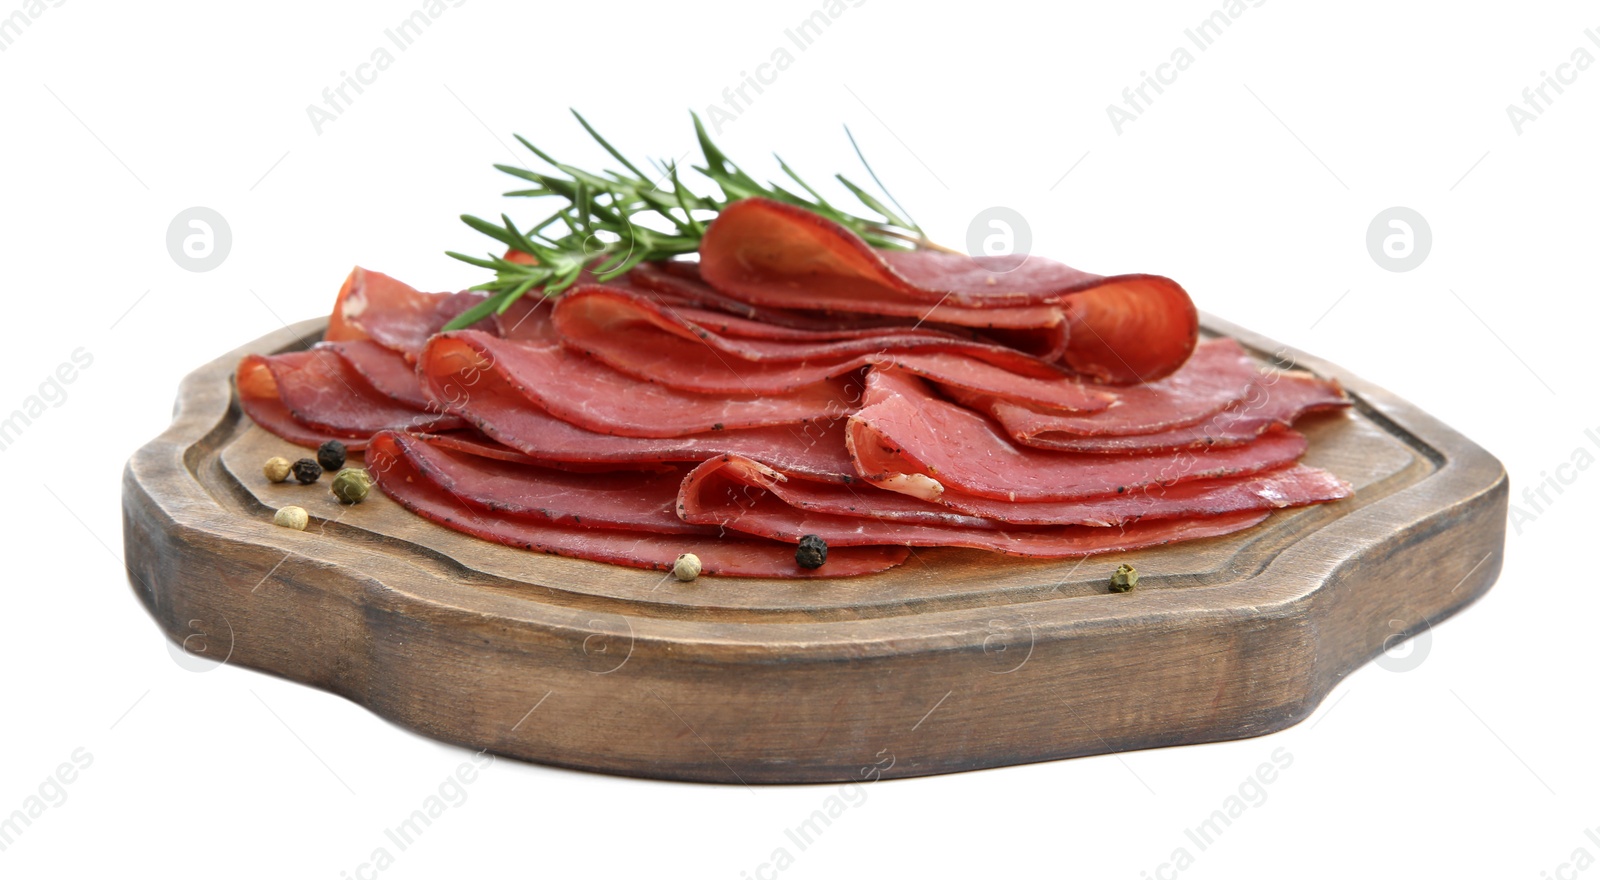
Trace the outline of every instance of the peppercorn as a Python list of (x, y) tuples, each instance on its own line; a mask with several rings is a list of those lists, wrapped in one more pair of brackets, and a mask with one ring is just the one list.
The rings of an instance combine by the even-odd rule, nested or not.
[(1113, 592), (1128, 592), (1135, 588), (1138, 582), (1139, 576), (1135, 568), (1131, 565), (1125, 563), (1118, 566), (1118, 567), (1111, 577), (1109, 589)]
[(322, 467), (315, 460), (308, 458), (301, 458), (292, 464), (292, 474), (297, 481), (302, 484), (308, 484), (316, 481), (321, 477)]
[(365, 469), (357, 467), (347, 467), (338, 471), (332, 480), (331, 492), (342, 502), (348, 504), (360, 503), (367, 497), (371, 484), (371, 477)]
[(291, 473), (291, 464), (289, 460), (280, 456), (276, 456), (267, 460), (263, 468), (263, 473), (269, 481), (275, 483), (284, 482)]
[(803, 568), (814, 569), (818, 568), (826, 562), (828, 549), (825, 541), (818, 535), (812, 534), (801, 537), (796, 552), (796, 563)]
[(335, 472), (345, 466), (347, 449), (345, 445), (337, 440), (327, 440), (317, 448), (316, 459), (319, 465), (326, 471)]
[(299, 506), (286, 506), (276, 511), (274, 518), (274, 525), (303, 531), (307, 526), (309, 519), (307, 511)]
[(696, 554), (686, 553), (677, 557), (673, 569), (673, 575), (680, 581), (688, 582), (696, 579), (702, 571), (702, 562)]

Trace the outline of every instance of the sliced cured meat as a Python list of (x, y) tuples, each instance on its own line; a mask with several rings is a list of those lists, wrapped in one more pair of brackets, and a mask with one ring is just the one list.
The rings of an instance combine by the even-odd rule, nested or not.
[[(1089, 453), (1132, 453), (1193, 448), (1225, 447), (1251, 442), (1265, 433), (1287, 427), (1307, 413), (1348, 407), (1351, 403), (1337, 382), (1302, 372), (1277, 374), (1269, 384), (1257, 384), (1240, 400), (1195, 424), (1144, 435), (1120, 436), (1083, 436), (1036, 429), (1040, 421), (1036, 415), (1024, 415), (1036, 428), (1023, 443), (1036, 448)], [(1001, 422), (1015, 436), (1018, 427), (1003, 417), (1016, 410), (1002, 402), (994, 408)]]
[(242, 362), (236, 374), (236, 385), (243, 411), (258, 425), (276, 436), (298, 445), (315, 448), (328, 440), (341, 440), (351, 452), (364, 449), (368, 435), (330, 432), (305, 426), (297, 421), (279, 397), (276, 383), (263, 357), (251, 355)]
[(554, 324), (565, 343), (629, 376), (683, 390), (724, 395), (789, 393), (870, 365), (891, 364), (942, 383), (1068, 410), (1103, 410), (1114, 398), (1046, 364), (1010, 349), (931, 334), (902, 333), (875, 337), (813, 342), (757, 340), (723, 336), (629, 292), (589, 286), (566, 294), (555, 310)]
[[(762, 362), (810, 362), (886, 352), (944, 351), (964, 354), (1022, 375), (1040, 378), (1060, 378), (1065, 370), (1009, 347), (980, 341), (931, 328), (911, 326), (869, 329), (842, 329), (832, 332), (781, 328), (767, 336), (753, 336), (749, 328), (767, 326), (741, 318), (652, 302), (649, 295), (613, 286), (591, 285), (569, 289), (557, 304), (553, 317), (560, 336), (583, 347), (604, 334), (626, 334), (638, 339), (664, 334), (696, 342), (742, 360)], [(703, 322), (695, 318), (712, 318)]]
[[(336, 301), (324, 339), (331, 341), (370, 339), (413, 360), (429, 338), (453, 318), (480, 302), (485, 295), (476, 291), (430, 294), (421, 292), (389, 276), (357, 267), (346, 280)], [(485, 329), (493, 326), (486, 321), (473, 326)]]
[(1012, 260), (927, 251), (878, 251), (849, 230), (808, 210), (766, 199), (750, 197), (725, 208), (709, 226), (700, 246), (700, 274), (714, 288), (755, 305), (918, 316), (925, 320), (977, 327), (1045, 327), (1065, 320), (1070, 328), (1064, 360), (1075, 371), (1107, 383), (1154, 382), (1175, 370), (1190, 356), (1198, 336), (1198, 315), (1186, 292), (1172, 280), (1152, 275), (1097, 276), (1039, 257), (1029, 257), (1016, 267)]
[(944, 323), (924, 308), (891, 308), (892, 314), (824, 310), (824, 304), (804, 303), (805, 308), (756, 307), (716, 292), (700, 278), (699, 263), (679, 260), (641, 264), (619, 280), (632, 290), (646, 292), (703, 326), (718, 325), (723, 335), (772, 339), (795, 338), (794, 333), (816, 334), (826, 338), (934, 330), (954, 337), (1001, 344), (1050, 363), (1059, 360), (1066, 351), (1068, 331), (1066, 320), (1058, 320), (1055, 313), (1029, 312), (1030, 318), (1041, 318), (1044, 324), (1013, 320), (1003, 327), (994, 325), (992, 320), (968, 315), (964, 324)]
[(469, 427), (461, 430), (438, 434), (433, 434), (410, 432), (410, 434), (436, 447), (453, 450), (475, 456), (522, 464), (533, 464), (540, 463), (538, 459), (500, 443), (487, 435)]
[(313, 349), (334, 352), (345, 360), (368, 384), (393, 401), (420, 411), (426, 411), (431, 403), (423, 393), (414, 365), (406, 360), (404, 356), (371, 340), (351, 340), (319, 343)]
[(820, 535), (832, 549), (862, 545), (957, 546), (1037, 558), (1068, 558), (1226, 534), (1261, 523), (1267, 512), (1245, 511), (1191, 519), (1150, 520), (1115, 529), (1072, 525), (1037, 528), (1000, 529), (947, 523), (936, 524), (835, 515), (793, 508), (777, 492), (785, 476), (752, 460), (729, 457), (700, 464), (685, 480), (679, 503), (681, 516), (689, 522), (720, 526), (749, 534), (795, 542), (803, 535)]
[(669, 438), (710, 431), (798, 424), (842, 415), (860, 395), (845, 380), (827, 380), (806, 385), (786, 394), (705, 395), (687, 392), (627, 376), (595, 360), (556, 345), (540, 346), (509, 342), (474, 330), (436, 335), (425, 348), (419, 363), (426, 393), (448, 406), (471, 396), (484, 373), (495, 372), (518, 397), (570, 423), (598, 433), (645, 438)]
[(1037, 364), (1052, 365), (1062, 357), (1066, 347), (1065, 323), (1035, 330), (981, 332), (972, 328), (907, 321), (899, 324), (876, 327), (837, 327), (830, 329), (788, 327), (688, 306), (671, 306), (670, 311), (674, 316), (731, 339), (804, 341), (859, 339), (878, 339), (889, 336), (937, 334), (941, 338), (974, 342), (1027, 356), (1023, 374), (1055, 375), (1062, 371), (1058, 366), (1051, 372), (1040, 372)]
[(1294, 464), (1263, 472), (1228, 477), (1190, 480), (1173, 484), (1149, 484), (1114, 495), (1059, 501), (1012, 502), (946, 490), (939, 499), (942, 506), (974, 516), (1022, 525), (1065, 524), (1108, 526), (1141, 521), (1176, 518), (1200, 518), (1251, 510), (1266, 511), (1339, 500), (1353, 494), (1350, 485), (1323, 469)]
[(904, 547), (842, 547), (830, 552), (825, 566), (809, 571), (796, 564), (794, 545), (753, 538), (653, 534), (634, 530), (590, 528), (580, 525), (565, 525), (520, 517), (487, 514), (455, 498), (421, 471), (392, 442), (393, 434), (382, 434), (375, 438), (367, 454), (378, 486), (390, 497), (412, 512), (452, 529), (517, 548), (659, 571), (670, 570), (679, 554), (693, 552), (701, 559), (704, 574), (778, 578), (855, 576), (883, 571), (901, 563), (909, 553)]
[(1051, 501), (1119, 494), (1151, 484), (1171, 485), (1183, 481), (1253, 473), (1280, 467), (1295, 461), (1306, 449), (1306, 438), (1292, 431), (1275, 432), (1246, 445), (1190, 452), (1108, 456), (1040, 450), (1016, 446), (990, 418), (933, 396), (924, 383), (899, 371), (875, 371), (869, 375), (867, 399), (872, 402), (848, 418), (847, 443), (860, 476), (877, 486), (937, 501), (947, 485), (969, 494), (1004, 500)]
[(1114, 526), (1144, 520), (1205, 517), (1250, 510), (1271, 510), (1343, 499), (1351, 494), (1351, 486), (1325, 470), (1297, 464), (1262, 473), (1215, 479), (1192, 480), (1169, 486), (1153, 484), (1110, 496), (1060, 501), (1014, 501), (986, 498), (946, 489), (935, 502), (857, 482), (853, 484), (824, 483), (792, 476), (739, 456), (722, 456), (697, 467), (694, 478), (740, 481), (759, 486), (791, 507), (807, 512), (873, 520), (988, 529), (1052, 525)]
[(405, 432), (410, 436), (426, 442), (434, 447), (462, 453), (472, 456), (517, 464), (533, 464), (575, 473), (608, 473), (625, 470), (638, 473), (682, 473), (681, 465), (669, 462), (607, 461), (603, 459), (592, 461), (572, 461), (547, 458), (538, 459), (502, 444), (472, 427), (436, 434), (418, 432)]
[[(345, 319), (345, 306), (347, 301), (358, 286), (364, 287), (366, 283), (367, 271), (359, 267), (355, 267), (344, 280), (336, 297), (323, 338), (326, 341), (340, 341), (363, 340), (370, 338), (363, 329)], [(365, 300), (365, 291), (358, 299)]]
[(788, 470), (826, 480), (853, 480), (855, 469), (846, 452), (843, 416), (830, 421), (756, 429), (712, 431), (671, 438), (644, 439), (597, 433), (562, 420), (525, 398), (496, 364), (476, 371), (457, 371), (450, 384), (441, 384), (437, 391), (441, 404), (498, 443), (539, 461), (615, 463), (698, 462), (728, 452), (750, 455)]
[[(629, 271), (622, 281), (631, 288), (652, 292), (659, 301), (683, 307), (692, 307), (744, 317), (765, 324), (777, 326), (793, 326), (782, 319), (792, 317), (780, 311), (763, 310), (717, 291), (702, 280), (699, 273), (698, 263), (683, 261), (666, 261), (654, 263), (643, 263)], [(815, 329), (831, 329), (825, 325)], [(804, 317), (798, 317), (794, 320), (805, 321)]]
[(335, 351), (316, 347), (308, 350), (267, 356), (249, 356), (241, 362), (237, 380), (240, 388), (250, 387), (256, 396), (274, 395), (298, 424), (311, 432), (339, 437), (365, 437), (385, 427), (429, 431), (449, 430), (463, 425), (459, 418), (447, 414), (424, 412), (397, 402), (378, 391)]
[(1031, 297), (1001, 288), (998, 281), (985, 284), (983, 291), (944, 291), (919, 289), (890, 267), (881, 255), (851, 231), (807, 210), (762, 198), (748, 198), (725, 208), (709, 226), (699, 249), (701, 278), (717, 290), (759, 307), (814, 310), (905, 317), (969, 327), (1045, 327), (1065, 320), (1058, 303), (1047, 297)]
[(535, 291), (518, 298), (506, 310), (492, 317), (498, 335), (503, 338), (531, 344), (551, 344), (561, 340), (551, 320), (553, 301)]
[(1202, 341), (1188, 361), (1177, 371), (1157, 382), (1118, 388), (1115, 402), (1109, 407), (1088, 415), (1043, 410), (1001, 397), (973, 393), (956, 385), (949, 387), (956, 401), (994, 416), (1018, 442), (1028, 443), (1039, 434), (1104, 435), (1145, 434), (1196, 423), (1245, 397), (1262, 375), (1253, 361), (1238, 343), (1228, 337)]
[(630, 529), (661, 534), (717, 534), (717, 530), (688, 523), (676, 514), (677, 493), (687, 469), (681, 466), (648, 471), (578, 472), (463, 453), (427, 439), (398, 432), (380, 432), (370, 442), (382, 455), (368, 455), (371, 467), (388, 466), (384, 455), (405, 455), (409, 465), (449, 494), (487, 513), (543, 520), (557, 524)]

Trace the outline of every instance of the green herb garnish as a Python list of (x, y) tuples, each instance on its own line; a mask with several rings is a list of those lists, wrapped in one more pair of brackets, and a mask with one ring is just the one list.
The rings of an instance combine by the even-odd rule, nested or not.
[[(698, 116), (691, 112), (704, 164), (689, 167), (717, 187), (714, 195), (699, 195), (684, 185), (676, 162), (652, 163), (659, 173), (652, 178), (618, 151), (574, 110), (579, 123), (625, 171), (590, 172), (558, 161), (519, 135), (516, 140), (555, 170), (547, 173), (498, 163), (495, 168), (534, 185), (504, 195), (564, 200), (564, 205), (525, 231), (503, 213), (500, 225), (467, 214), (460, 217), (468, 226), (533, 259), (530, 264), (491, 254), (486, 259), (448, 251), (448, 256), (496, 272), (496, 278), (471, 288), (491, 292), (485, 301), (456, 317), (444, 329), (455, 330), (506, 309), (532, 289), (552, 297), (577, 282), (586, 267), (599, 282), (616, 278), (643, 262), (662, 260), (697, 251), (708, 222), (728, 204), (757, 195), (802, 207), (849, 228), (874, 247), (908, 249), (936, 247), (885, 189), (884, 193), (898, 213), (841, 174), (834, 177), (877, 218), (859, 217), (830, 203), (775, 154), (779, 166), (804, 195), (776, 183), (760, 183), (738, 167), (711, 140)], [(846, 133), (873, 182), (884, 189), (847, 128)]]

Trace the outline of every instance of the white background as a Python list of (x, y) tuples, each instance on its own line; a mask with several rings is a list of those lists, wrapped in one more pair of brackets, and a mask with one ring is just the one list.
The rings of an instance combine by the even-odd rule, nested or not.
[[(1583, 449), (1600, 456), (1595, 357), (1599, 69), (1586, 70), (1518, 134), (1505, 109), (1588, 40), (1600, 17), (1591, 4), (1264, 3), (1250, 8), (1120, 135), (1105, 110), (1188, 39), (1182, 33), (1219, 7), (1214, 0), (1131, 4), (867, 3), (850, 7), (803, 53), (783, 36), (819, 3), (463, 4), (445, 12), (319, 135), (305, 112), (421, 4), (70, 3), (44, 9), (0, 56), (0, 267), (6, 318), (0, 414), (20, 405), (79, 347), (94, 358), (59, 401), (4, 450), (5, 607), (0, 614), (0, 814), (17, 808), (78, 747), (94, 761), (0, 857), (0, 876), (88, 876), (150, 863), (174, 873), (344, 878), (471, 753), (422, 739), (330, 694), (230, 666), (200, 675), (180, 667), (128, 587), (120, 559), (119, 472), (128, 454), (164, 428), (185, 372), (288, 321), (324, 314), (353, 263), (391, 273), (424, 289), (459, 289), (484, 277), (442, 253), (486, 248), (455, 216), (533, 210), (500, 198), (514, 131), (561, 155), (601, 161), (565, 110), (574, 105), (630, 154), (680, 158), (693, 145), (688, 120), (784, 45), (796, 59), (719, 137), (728, 152), (764, 172), (772, 149), (813, 178), (858, 168), (840, 126), (849, 125), (889, 186), (934, 238), (958, 245), (977, 210), (1010, 205), (1031, 221), (1035, 251), (1100, 272), (1149, 271), (1179, 278), (1204, 309), (1334, 361), (1424, 407), (1500, 457), (1529, 516), (1508, 532), (1504, 575), (1485, 599), (1395, 655), (1427, 650), (1412, 672), (1369, 665), (1347, 678), (1309, 721), (1273, 737), (874, 784), (782, 877), (1029, 874), (1102, 877), (1384, 876), (1600, 877), (1575, 850), (1600, 858), (1594, 708), (1598, 472), (1562, 470), (1575, 480), (1536, 513), (1520, 495)], [(500, 759), (383, 876), (774, 876), (763, 864), (834, 787), (696, 787), (569, 772)], [(227, 261), (210, 273), (186, 272), (166, 252), (168, 222), (194, 204), (221, 211), (234, 235)], [(1367, 224), (1393, 204), (1421, 211), (1435, 242), (1420, 269), (1386, 272), (1366, 251)], [(1294, 762), (1214, 845), (1200, 853), (1184, 838), (1278, 748)], [(1184, 871), (1161, 867), (1181, 844), (1196, 857)]]

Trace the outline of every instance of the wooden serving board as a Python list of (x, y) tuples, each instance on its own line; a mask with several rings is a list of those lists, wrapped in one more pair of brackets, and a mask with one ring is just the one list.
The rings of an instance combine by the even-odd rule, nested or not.
[[(307, 322), (273, 333), (190, 374), (181, 387), (173, 425), (128, 462), (123, 485), (125, 556), (135, 593), (174, 642), (205, 632), (208, 655), (336, 692), (427, 736), (543, 763), (639, 776), (732, 783), (822, 782), (922, 775), (1132, 749), (1248, 737), (1279, 730), (1307, 717), (1339, 679), (1403, 637), (1448, 617), (1487, 591), (1500, 572), (1508, 496), (1505, 470), (1492, 456), (1417, 408), (1328, 364), (1208, 317), (1205, 332), (1235, 336), (1266, 363), (1294, 365), (1340, 379), (1356, 401), (1352, 412), (1303, 419), (1311, 444), (1305, 462), (1332, 470), (1357, 488), (1346, 502), (1274, 513), (1263, 525), (1233, 536), (1067, 562), (1026, 561), (969, 550), (919, 549), (907, 564), (878, 576), (819, 581), (707, 578), (686, 585), (657, 573), (515, 550), (461, 535), (410, 514), (378, 492), (357, 507), (339, 505), (327, 485), (268, 484), (259, 468), (268, 456), (308, 454), (254, 426), (241, 411), (230, 380), (240, 356), (298, 348), (320, 336), (325, 321)], [(314, 518), (304, 533), (273, 526), (273, 510), (301, 504)], [(1142, 577), (1132, 593), (1110, 594), (1107, 578), (1120, 562), (1134, 563)]]

